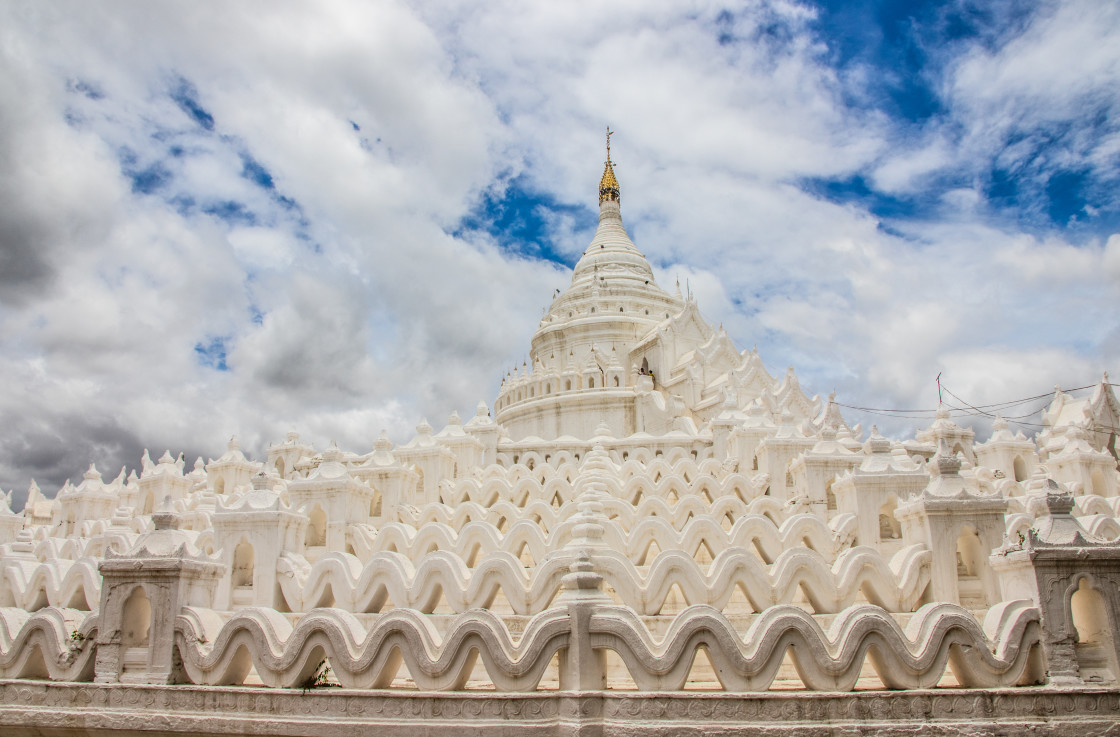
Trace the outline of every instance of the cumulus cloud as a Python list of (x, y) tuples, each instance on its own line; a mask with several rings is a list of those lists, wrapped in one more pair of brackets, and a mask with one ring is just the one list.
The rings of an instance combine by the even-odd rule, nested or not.
[(874, 171), (875, 183), (886, 191), (916, 192), (925, 187), (952, 188), (965, 184), (984, 190), (992, 212), (1017, 227), (1059, 226), (1098, 223), (1101, 213), (1115, 212), (1120, 159), (1120, 97), (1117, 93), (1120, 71), (1120, 11), (1115, 4), (1080, 0), (1041, 2), (1026, 12), (1016, 4), (986, 4), (973, 15), (990, 18), (990, 23), (961, 38), (938, 38), (939, 45), (922, 49), (929, 58), (928, 70), (939, 113), (916, 125), (901, 127)]
[[(999, 33), (954, 39), (927, 64), (939, 111), (924, 121), (900, 120), (860, 89), (885, 70), (861, 63), (841, 67), (821, 9), (807, 3), (558, 3), (356, 3), (244, 3), (229, 7), (13, 2), (0, 9), (0, 328), (0, 417), (0, 487), (22, 490), (33, 475), (49, 493), (95, 460), (101, 468), (135, 467), (144, 446), (215, 457), (234, 432), (256, 454), (293, 427), (320, 446), (329, 440), (366, 450), (382, 428), (403, 442), (423, 416), (434, 424), (495, 394), (502, 372), (523, 358), (541, 310), (569, 275), (556, 261), (574, 262), (595, 225), (595, 187), (601, 170), (603, 125), (614, 126), (624, 219), (667, 289), (679, 278), (743, 348), (756, 344), (775, 373), (794, 363), (807, 389), (869, 407), (933, 407), (938, 372), (976, 404), (1034, 394), (1056, 383), (1077, 384), (1120, 362), (1120, 324), (1113, 309), (1120, 286), (1115, 197), (1098, 193), (1117, 178), (1120, 137), (1115, 125), (1118, 14), (1106, 5), (1070, 2), (1043, 7)], [(546, 247), (513, 243), (487, 226), (513, 194), (529, 201)], [(1045, 228), (1034, 227), (1058, 176), (1080, 171), (1072, 199)], [(1019, 188), (1013, 198), (993, 184), (1002, 176)]]

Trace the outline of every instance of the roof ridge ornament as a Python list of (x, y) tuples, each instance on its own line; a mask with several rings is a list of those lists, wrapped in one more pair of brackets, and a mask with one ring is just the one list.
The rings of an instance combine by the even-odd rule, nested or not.
[(614, 133), (607, 125), (606, 132), (606, 143), (607, 157), (605, 163), (605, 168), (599, 186), (599, 201), (600, 205), (607, 201), (618, 203), (620, 200), (620, 191), (619, 184), (613, 171), (613, 162), (610, 156), (610, 136)]

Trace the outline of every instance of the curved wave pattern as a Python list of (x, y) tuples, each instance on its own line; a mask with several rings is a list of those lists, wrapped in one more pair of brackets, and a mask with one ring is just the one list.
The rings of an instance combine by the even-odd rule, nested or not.
[[(638, 614), (628, 607), (594, 606), (586, 632), (592, 649), (617, 652), (637, 687), (645, 692), (683, 689), (699, 649), (705, 650), (725, 691), (764, 691), (770, 688), (788, 654), (806, 688), (840, 692), (853, 689), (867, 659), (886, 688), (927, 688), (936, 685), (949, 667), (963, 688), (991, 688), (1033, 682), (1040, 676), (1033, 653), (1040, 635), (1038, 610), (1024, 600), (993, 607), (984, 629), (959, 605), (935, 604), (924, 606), (904, 629), (883, 609), (868, 605), (851, 606), (837, 616), (827, 632), (807, 612), (792, 606), (773, 607), (755, 618), (744, 639), (718, 610), (705, 606), (690, 607), (675, 617), (661, 641), (655, 640)], [(499, 618), (486, 611), (472, 611), (456, 618), (441, 637), (426, 616), (402, 609), (378, 618), (368, 631), (355, 616), (336, 609), (314, 610), (293, 626), (274, 610), (245, 609), (223, 624), (210, 611), (187, 609), (177, 620), (176, 639), (185, 673), (195, 684), (242, 684), (252, 668), (267, 686), (290, 688), (309, 684), (326, 662), (342, 686), (350, 688), (387, 688), (404, 667), (419, 689), (452, 690), (464, 688), (479, 657), (497, 691), (535, 690), (554, 655), (562, 656), (571, 642), (573, 617), (567, 608), (554, 608), (533, 617), (516, 641)]]
[(418, 529), (431, 524), (441, 524), (456, 530), (461, 529), (471, 522), (480, 521), (498, 527), (502, 519), (512, 520), (525, 519), (541, 527), (546, 533), (559, 522), (577, 513), (578, 509), (574, 501), (568, 501), (557, 507), (539, 499), (521, 508), (507, 502), (500, 502), (492, 506), (484, 506), (475, 502), (468, 502), (454, 506), (441, 503), (432, 503), (418, 509), (404, 504), (397, 509), (398, 521)]
[[(1120, 539), (1120, 519), (1108, 512), (1098, 512), (1078, 516), (1077, 520), (1089, 533), (1100, 539), (1113, 542)], [(1026, 536), (1029, 529), (1035, 522), (1037, 518), (1033, 515), (1025, 512), (1007, 513), (1005, 520), (1005, 539), (1012, 543), (1018, 543)], [(1086, 505), (1098, 509), (1102, 508), (1101, 504)]]
[(530, 615), (546, 608), (557, 592), (571, 562), (570, 558), (557, 555), (527, 570), (520, 560), (505, 552), (489, 553), (471, 569), (453, 553), (441, 551), (425, 556), (416, 566), (406, 556), (396, 553), (376, 553), (363, 564), (354, 556), (337, 553), (326, 554), (307, 569), (298, 568), (285, 558), (279, 562), (281, 591), (291, 611), (305, 611), (313, 607), (334, 606), (353, 612), (366, 613), (379, 612), (389, 607), (414, 609), (422, 613), (431, 613), (443, 602), (454, 612), (491, 607), (500, 591), (517, 615)]
[[(930, 551), (919, 545), (900, 550), (889, 563), (874, 548), (858, 547), (842, 552), (831, 566), (823, 555), (808, 548), (787, 548), (768, 566), (755, 552), (741, 548), (726, 548), (708, 565), (697, 563), (691, 554), (677, 549), (658, 553), (647, 566), (638, 566), (624, 554), (607, 546), (594, 551), (596, 567), (623, 602), (630, 603), (643, 615), (659, 615), (676, 588), (686, 604), (706, 604), (724, 610), (739, 589), (753, 611), (796, 601), (803, 595), (817, 613), (831, 613), (865, 600), (892, 612), (912, 612), (930, 580)], [(393, 607), (433, 613), (442, 601), (453, 613), (492, 606), (501, 592), (516, 615), (530, 615), (546, 608), (561, 588), (561, 580), (574, 560), (572, 551), (561, 550), (530, 569), (506, 550), (486, 554), (472, 567), (452, 552), (440, 551), (426, 555), (416, 564), (401, 553), (375, 553), (364, 562), (350, 554), (328, 553), (309, 567), (292, 558), (281, 558), (279, 569), (281, 590), (290, 611), (301, 612), (317, 607), (337, 607), (356, 613), (374, 613)]]
[(0, 572), (0, 606), (14, 606), (30, 611), (36, 611), (49, 606), (53, 607), (89, 610), (96, 609), (99, 604), (102, 579), (97, 567), (99, 561), (89, 556), (73, 562), (63, 559), (57, 559), (30, 565), (19, 562), (6, 564)]
[[(631, 461), (609, 474), (597, 475), (596, 481), (603, 484), (612, 495), (636, 505), (642, 498), (660, 498), (671, 503), (693, 496), (710, 504), (720, 498), (737, 498), (746, 504), (763, 494), (769, 479), (767, 474), (756, 474), (752, 478), (724, 470), (717, 464), (707, 463), (702, 471), (692, 463), (680, 463), (672, 467), (663, 461), (644, 466)], [(473, 503), (486, 507), (508, 502), (521, 510), (535, 500), (546, 500), (550, 505), (555, 498), (562, 505), (578, 495), (581, 472), (559, 474), (553, 473), (535, 474), (522, 467), (523, 474), (510, 473), (506, 478), (492, 475), (481, 479), (469, 478), (441, 483), (440, 502), (452, 506)]]
[[(527, 518), (537, 519), (548, 531), (557, 521), (575, 513), (570, 506), (588, 484), (595, 483), (615, 500), (644, 512), (646, 503), (661, 501), (650, 508), (661, 516), (673, 517), (676, 510), (695, 515), (711, 511), (719, 502), (734, 501), (747, 506), (763, 499), (770, 480), (766, 473), (756, 473), (750, 477), (710, 461), (697, 462), (687, 458), (671, 463), (659, 458), (645, 464), (630, 460), (619, 466), (602, 450), (589, 452), (582, 464), (564, 463), (555, 470), (546, 463), (532, 467), (520, 464), (504, 470), (491, 465), (481, 477), (440, 482), (440, 502), (418, 509), (405, 507), (397, 511), (397, 520), (418, 527), (431, 523), (447, 524), (457, 529), (470, 522), (482, 520), (500, 526), (500, 521)], [(766, 512), (783, 514), (780, 504), (774, 502), (775, 509)]]
[(1079, 516), (1104, 515), (1110, 517), (1120, 517), (1120, 497), (1103, 497), (1097, 494), (1090, 493), (1076, 496), (1074, 515)]
[(994, 688), (1035, 681), (1041, 676), (1031, 652), (1040, 642), (1039, 612), (1028, 601), (1016, 601), (994, 608), (987, 621), (993, 631), (991, 641), (969, 612), (954, 604), (933, 604), (922, 607), (904, 631), (889, 614), (876, 607), (861, 605), (843, 610), (826, 633), (810, 615), (793, 606), (774, 607), (757, 616), (743, 640), (724, 616), (710, 606), (689, 607), (674, 619), (663, 639), (657, 643), (636, 613), (627, 607), (598, 608), (589, 621), (592, 647), (617, 651), (638, 688), (644, 691), (678, 690), (683, 688), (698, 650), (704, 648), (724, 689), (731, 691), (764, 691), (770, 688), (787, 653), (804, 685), (812, 690), (847, 691), (854, 687), (866, 657), (885, 687), (893, 689), (929, 688), (937, 684), (948, 665), (961, 685), (968, 688)]
[(555, 654), (568, 645), (570, 630), (568, 609), (551, 609), (532, 618), (517, 642), (500, 619), (486, 610), (472, 611), (456, 618), (441, 637), (428, 618), (414, 611), (396, 610), (380, 617), (368, 632), (352, 614), (336, 609), (315, 610), (302, 617), (294, 627), (273, 610), (254, 608), (242, 610), (222, 625), (209, 611), (186, 609), (176, 622), (176, 641), (186, 675), (196, 684), (212, 685), (242, 684), (252, 667), (266, 686), (287, 688), (309, 685), (326, 662), (341, 685), (347, 688), (389, 688), (404, 664), (411, 678), (421, 690), (455, 690), (464, 688), (479, 657), (497, 691), (534, 691)]
[[(728, 530), (724, 528), (722, 515), (705, 514), (687, 518), (680, 529), (675, 528), (672, 521), (663, 517), (642, 518), (630, 529), (617, 518), (603, 522), (605, 546), (624, 553), (635, 565), (645, 565), (651, 551), (682, 550), (697, 555), (705, 553), (712, 558), (730, 548), (752, 548), (768, 563), (772, 562), (786, 549), (801, 546), (815, 550), (831, 563), (842, 550), (839, 538), (824, 521), (814, 515), (800, 514), (789, 517), (778, 527), (770, 517), (759, 514), (746, 514), (738, 517)], [(547, 534), (535, 523), (524, 520), (516, 522), (504, 531), (487, 522), (470, 522), (458, 531), (450, 526), (434, 522), (419, 529), (400, 523), (389, 523), (377, 529), (367, 525), (352, 531), (351, 544), (358, 559), (366, 559), (379, 552), (397, 552), (415, 560), (435, 551), (446, 551), (454, 554), (471, 566), (483, 555), (498, 551), (510, 553), (524, 562), (539, 562), (572, 538), (578, 521), (570, 516)]]
[(1086, 517), (1082, 517), (1078, 520), (1086, 530), (1095, 536), (1101, 539), (1114, 542), (1120, 539), (1120, 522), (1114, 517), (1101, 514), (1096, 514)]
[(97, 626), (97, 616), (85, 611), (65, 608), (49, 607), (33, 613), (13, 608), (0, 608), (0, 678), (26, 678), (76, 682), (93, 681), (95, 657), (94, 639)]
[[(886, 688), (927, 688), (936, 685), (949, 667), (963, 688), (994, 688), (1037, 682), (1041, 675), (1036, 654), (1040, 639), (1039, 611), (1026, 600), (1000, 603), (989, 611), (983, 628), (964, 608), (946, 603), (922, 606), (904, 629), (882, 608), (862, 603), (839, 612), (826, 632), (812, 615), (795, 606), (779, 605), (753, 617), (746, 634), (741, 636), (723, 614), (707, 605), (690, 606), (673, 619), (663, 637), (655, 639), (639, 614), (629, 607), (592, 605), (587, 618), (562, 605), (534, 615), (517, 638), (496, 614), (475, 609), (455, 617), (441, 634), (430, 617), (404, 608), (376, 617), (369, 627), (352, 614), (338, 609), (316, 609), (292, 623), (277, 610), (245, 608), (226, 620), (213, 610), (184, 607), (175, 621), (175, 641), (185, 678), (199, 685), (241, 685), (253, 670), (267, 687), (288, 688), (311, 685), (327, 663), (340, 684), (348, 688), (388, 688), (403, 672), (422, 690), (464, 689), (479, 659), (497, 691), (532, 691), (538, 687), (554, 656), (563, 662), (573, 639), (573, 622), (585, 622), (583, 634), (592, 649), (617, 653), (640, 691), (680, 690), (685, 686), (698, 651), (704, 649), (725, 691), (762, 691), (770, 689), (787, 654), (806, 688), (839, 692), (853, 689), (866, 659)], [(51, 607), (33, 614), (10, 608), (0, 609), (0, 677), (80, 682), (93, 680), (98, 615)]]
[(900, 550), (888, 564), (877, 550), (866, 547), (853, 548), (842, 553), (831, 567), (818, 552), (801, 548), (787, 549), (768, 567), (752, 552), (740, 549), (726, 549), (705, 570), (690, 555), (680, 551), (669, 551), (659, 554), (644, 571), (640, 571), (626, 558), (610, 550), (597, 553), (596, 565), (609, 585), (641, 615), (660, 614), (675, 587), (688, 605), (704, 604), (723, 611), (738, 588), (756, 613), (777, 605), (793, 603), (803, 594), (816, 613), (834, 613), (861, 601), (867, 601), (890, 612), (909, 612), (914, 610), (929, 582), (931, 554), (924, 546), (916, 545)]

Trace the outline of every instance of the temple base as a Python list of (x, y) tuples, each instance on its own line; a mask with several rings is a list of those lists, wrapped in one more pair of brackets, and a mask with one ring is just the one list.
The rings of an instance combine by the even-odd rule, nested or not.
[(449, 693), (358, 691), (329, 688), (300, 690), (229, 687), (82, 684), (0, 680), (0, 733), (10, 737), (63, 737), (69, 735), (283, 735), (287, 737), (356, 737), (360, 735), (549, 735), (646, 735), (688, 734), (833, 735), (837, 734), (922, 735), (1073, 735), (1091, 737), (1113, 731), (1120, 720), (1120, 688), (1057, 689), (1050, 687), (1001, 689), (983, 691), (950, 689), (840, 693), (805, 692), (742, 694), (706, 692), (645, 693), (617, 692), (508, 694), (488, 691)]

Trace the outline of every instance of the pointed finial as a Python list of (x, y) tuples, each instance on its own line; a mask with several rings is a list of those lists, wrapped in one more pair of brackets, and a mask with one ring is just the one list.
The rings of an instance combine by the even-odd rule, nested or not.
[(606, 143), (607, 149), (607, 157), (604, 172), (601, 179), (599, 189), (599, 201), (601, 205), (606, 201), (619, 202), (620, 198), (620, 190), (618, 182), (613, 171), (613, 162), (610, 156), (610, 137), (613, 133), (607, 125)]

